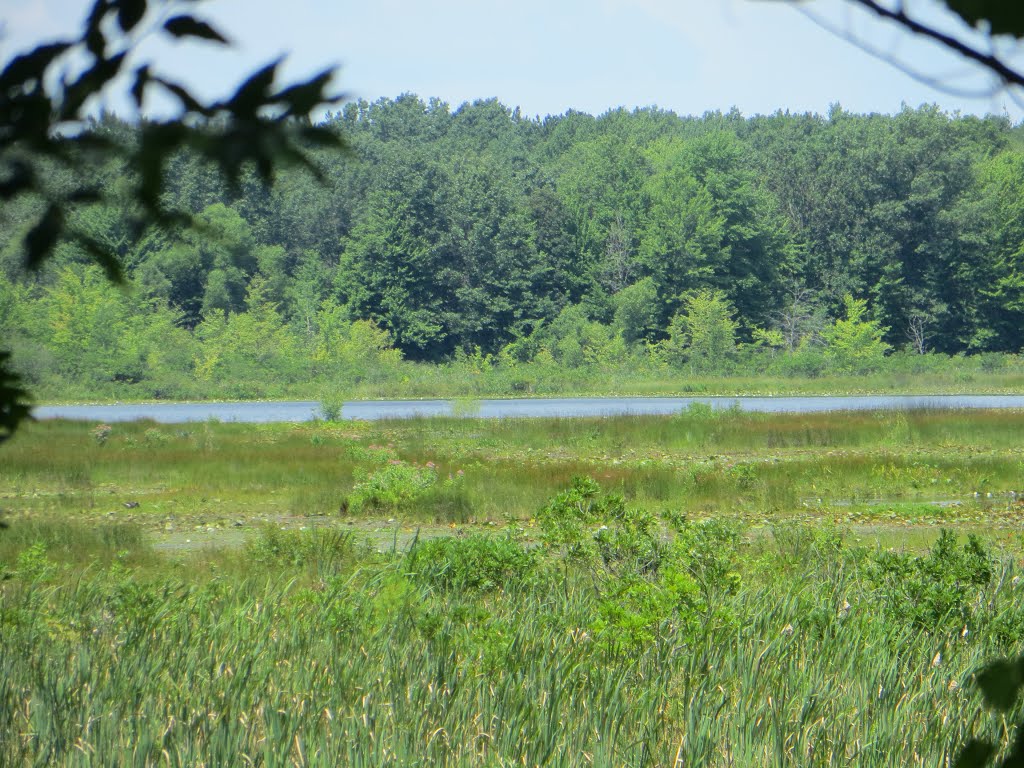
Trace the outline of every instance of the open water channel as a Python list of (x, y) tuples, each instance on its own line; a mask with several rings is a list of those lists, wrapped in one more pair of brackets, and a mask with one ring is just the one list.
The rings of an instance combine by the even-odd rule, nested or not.
[[(937, 408), (942, 409), (1024, 409), (1024, 395), (976, 395), (892, 396), (871, 396), (721, 397), (645, 397), (487, 399), (465, 402), (442, 400), (389, 400), (344, 402), (342, 418), (352, 420), (372, 420), (459, 415), (487, 418), (585, 417), (639, 414), (666, 415), (684, 410), (694, 403), (704, 403), (716, 409), (738, 408), (745, 411), (787, 413), (831, 412), (848, 410)], [(146, 419), (161, 423), (178, 423), (214, 420), (229, 422), (260, 423), (311, 421), (318, 416), (319, 404), (315, 401), (269, 401), (265, 402), (173, 402), (94, 405), (53, 405), (36, 407), (32, 414), (38, 419), (60, 418), (89, 421), (118, 422)]]

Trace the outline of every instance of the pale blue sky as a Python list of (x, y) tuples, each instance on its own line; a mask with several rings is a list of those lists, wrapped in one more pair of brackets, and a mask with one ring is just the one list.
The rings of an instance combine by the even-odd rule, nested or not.
[[(292, 77), (306, 76), (329, 64), (341, 65), (337, 86), (353, 96), (371, 99), (412, 91), (425, 98), (436, 96), (452, 104), (493, 96), (531, 116), (561, 113), (570, 108), (598, 114), (610, 108), (655, 105), (688, 115), (737, 107), (746, 115), (786, 110), (825, 112), (834, 101), (856, 112), (895, 112), (903, 104), (936, 103), (949, 111), (1006, 113), (1019, 122), (1024, 110), (1008, 93), (973, 98), (930, 88), (822, 28), (786, 2), (767, 0), (384, 0), (360, 3), (322, 0), (211, 0), (194, 6), (194, 12), (218, 25), (236, 44), (228, 52), (203, 44), (175, 45), (148, 43), (145, 54), (207, 96), (223, 96), (244, 74), (281, 54), (289, 54), (285, 72)], [(869, 17), (844, 0), (813, 0), (802, 7), (864, 42), (961, 90), (988, 91), (992, 83), (962, 60)], [(4, 24), (0, 60), (35, 43), (77, 30), (89, 4), (80, 0), (0, 0)], [(926, 20), (946, 24), (930, 0), (907, 3)], [(112, 98), (107, 106), (124, 113), (124, 103)]]

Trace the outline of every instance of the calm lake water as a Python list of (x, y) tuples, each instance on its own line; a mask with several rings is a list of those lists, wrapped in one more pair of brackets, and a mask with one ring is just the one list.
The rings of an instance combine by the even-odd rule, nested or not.
[[(484, 418), (584, 417), (630, 414), (672, 414), (699, 402), (717, 409), (737, 407), (745, 411), (787, 413), (805, 413), (849, 410), (938, 408), (943, 409), (1024, 409), (1024, 395), (944, 395), (940, 396), (847, 396), (793, 397), (661, 397), (486, 399), (473, 402), (472, 407), (446, 400), (407, 400), (351, 401), (344, 404), (342, 418), (352, 420), (372, 420), (438, 416), (450, 416), (454, 413)], [(317, 401), (281, 401), (277, 402), (226, 402), (40, 406), (32, 411), (37, 419), (63, 418), (89, 421), (118, 422), (148, 419), (162, 423), (196, 422), (214, 419), (226, 422), (264, 423), (309, 421), (317, 417)]]

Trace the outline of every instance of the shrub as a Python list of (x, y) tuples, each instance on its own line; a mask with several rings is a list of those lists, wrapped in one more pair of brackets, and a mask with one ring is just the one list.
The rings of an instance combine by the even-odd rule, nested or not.
[[(599, 485), (590, 477), (576, 477), (569, 488), (555, 496), (537, 515), (542, 541), (549, 552), (558, 552), (588, 567), (598, 593), (599, 611), (591, 627), (604, 647), (612, 652), (635, 651), (669, 633), (682, 640), (692, 640), (700, 630), (732, 620), (731, 608), (725, 598), (736, 594), (739, 584), (735, 557), (740, 534), (731, 526), (717, 521), (690, 523), (670, 514), (660, 519), (646, 510), (628, 508), (619, 495), (602, 493)], [(665, 535), (665, 527), (675, 530), (672, 539)]]
[(537, 513), (537, 520), (541, 530), (541, 541), (550, 550), (559, 550), (569, 558), (587, 560), (594, 558), (597, 553), (595, 526), (623, 516), (625, 512), (623, 499), (616, 495), (602, 495), (599, 484), (590, 477), (574, 477), (568, 489), (559, 493)]
[(112, 427), (107, 424), (99, 424), (91, 432), (92, 436), (98, 445), (102, 446), (106, 444), (112, 431)]
[(453, 590), (469, 589), (483, 591), (502, 589), (514, 584), (522, 583), (533, 573), (537, 557), (512, 536), (490, 536), (477, 534), (461, 539), (449, 537), (437, 538), (418, 543), (410, 552), (408, 558), (409, 570), (416, 581), (438, 589)]
[(396, 460), (392, 462), (371, 473), (361, 468), (356, 468), (355, 473), (356, 482), (349, 497), (350, 510), (357, 511), (373, 510), (378, 511), (393, 511), (405, 506), (422, 495), (437, 483), (437, 475), (434, 469), (427, 467), (420, 467)]
[(343, 404), (343, 400), (337, 396), (331, 395), (324, 395), (320, 401), (318, 409), (318, 415), (321, 420), (328, 422), (335, 422), (342, 420)]
[(911, 625), (927, 631), (957, 630), (974, 624), (979, 592), (992, 580), (993, 560), (977, 536), (970, 534), (966, 544), (958, 548), (956, 535), (944, 528), (928, 555), (916, 556), (888, 551), (878, 554), (868, 573), (882, 594), (886, 611), (891, 620)]

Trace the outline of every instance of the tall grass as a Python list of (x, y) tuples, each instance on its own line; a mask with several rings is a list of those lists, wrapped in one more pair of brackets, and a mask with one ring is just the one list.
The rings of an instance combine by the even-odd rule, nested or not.
[[(401, 422), (283, 425), (199, 424), (165, 426), (146, 422), (115, 425), (101, 443), (88, 425), (54, 421), (31, 425), (5, 445), (0, 504), (9, 515), (64, 514), (78, 518), (202, 524), (286, 516), (379, 517), (409, 524), (529, 519), (546, 499), (578, 475), (590, 475), (638, 503), (700, 515), (736, 514), (749, 517), (806, 512), (857, 519), (891, 515), (902, 504), (956, 501), (960, 506), (937, 508), (934, 517), (1018, 521), (1021, 514), (1009, 492), (1023, 490), (1018, 443), (1024, 424), (1023, 413), (930, 411), (828, 414), (753, 414), (695, 409), (671, 417), (623, 416), (602, 419), (486, 420), (467, 418), (420, 419)], [(400, 488), (403, 478), (424, 477), (430, 481), (419, 491)], [(379, 489), (375, 500), (359, 495), (371, 487)]]
[(774, 544), (762, 541), (739, 553), (744, 586), (716, 606), (715, 618), (694, 630), (667, 618), (649, 642), (626, 647), (603, 642), (594, 619), (603, 611), (590, 575), (555, 556), (492, 571), (493, 581), (451, 581), (449, 567), (479, 546), (486, 558), (507, 558), (510, 551), (456, 539), (413, 554), (371, 555), (318, 531), (281, 537), (269, 528), (253, 546), (259, 573), (228, 569), (210, 579), (187, 566), (93, 566), (75, 575), (39, 565), (56, 554), (45, 544), (15, 558), (14, 574), (0, 587), (0, 763), (7, 765), (488, 765), (931, 766), (943, 764), (971, 734), (1006, 742), (1014, 736), (984, 714), (971, 685), (971, 671), (992, 654), (1006, 653), (1020, 642), (1016, 609), (1024, 595), (1012, 558), (994, 560), (992, 578), (965, 596), (971, 631), (940, 616), (932, 626), (917, 625), (876, 572), (884, 554), (846, 546), (838, 535), (794, 526)]

